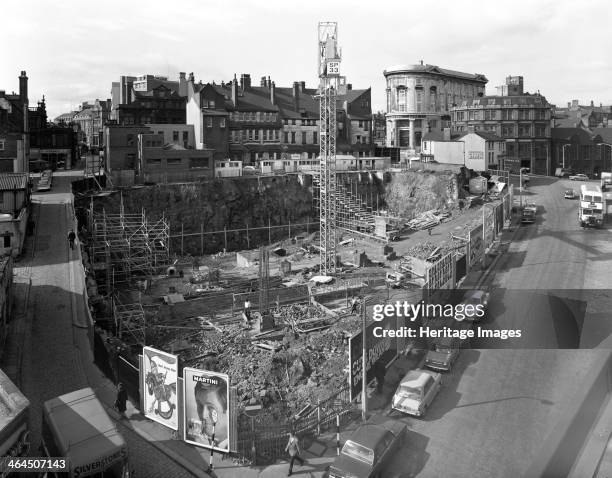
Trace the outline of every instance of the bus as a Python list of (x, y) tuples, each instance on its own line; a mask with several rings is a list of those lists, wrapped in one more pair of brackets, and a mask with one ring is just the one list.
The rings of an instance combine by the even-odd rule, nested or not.
[(580, 194), (580, 200), (578, 216), (579, 223), (582, 228), (587, 227), (594, 227), (601, 228), (603, 225), (603, 196), (600, 186), (590, 183), (581, 185)]
[[(0, 370), (0, 457), (10, 456), (14, 457), (27, 456), (30, 450), (30, 435), (28, 423), (30, 404), (29, 400), (24, 396), (16, 386), (2, 370)], [(0, 472), (0, 477), (5, 475)]]
[(88, 477), (97, 478), (130, 478), (128, 463), (128, 448), (124, 439), (91, 388), (87, 387), (46, 401), (43, 408), (42, 437), (42, 452), (49, 457), (62, 457), (68, 460), (70, 471), (66, 473), (48, 473), (48, 476), (72, 478)]

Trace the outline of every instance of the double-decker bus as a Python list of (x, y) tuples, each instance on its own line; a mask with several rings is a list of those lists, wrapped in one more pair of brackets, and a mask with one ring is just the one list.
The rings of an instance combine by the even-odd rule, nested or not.
[(579, 223), (581, 227), (596, 227), (601, 228), (603, 224), (603, 196), (600, 186), (590, 183), (588, 184), (582, 184), (580, 191), (580, 199), (578, 217)]

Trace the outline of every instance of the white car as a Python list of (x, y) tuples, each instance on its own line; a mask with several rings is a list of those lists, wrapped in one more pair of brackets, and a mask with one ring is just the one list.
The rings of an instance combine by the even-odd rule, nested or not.
[(401, 381), (392, 399), (392, 409), (400, 412), (419, 417), (424, 415), (425, 411), (440, 390), (441, 384), (441, 373), (423, 369), (416, 369), (408, 372)]
[(569, 175), (569, 179), (573, 181), (588, 181), (589, 179), (587, 175), (583, 174), (578, 174), (570, 176)]

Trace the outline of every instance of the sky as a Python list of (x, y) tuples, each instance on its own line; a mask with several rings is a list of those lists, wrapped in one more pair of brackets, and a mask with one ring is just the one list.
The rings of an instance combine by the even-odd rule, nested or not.
[(221, 83), (247, 72), (256, 86), (262, 76), (270, 76), (277, 86), (291, 86), (294, 81), (305, 81), (307, 87), (317, 87), (318, 22), (337, 22), (339, 42), (342, 52), (342, 73), (356, 89), (371, 87), (373, 111), (385, 111), (385, 69), (390, 66), (420, 62), (470, 73), (482, 73), (488, 78), (487, 93), (493, 95), (508, 75), (524, 76), (525, 91), (542, 93), (552, 103), (562, 107), (575, 98), (582, 104), (612, 105), (612, 31), (612, 4), (607, 0), (488, 0), (376, 0), (314, 0), (297, 2), (289, 0), (183, 0), (172, 2), (158, 0), (86, 2), (70, 0), (25, 0), (2, 3), (0, 90), (18, 91), (18, 77), (22, 69), (28, 72), (30, 106), (45, 96), (49, 118), (77, 108), (83, 101), (110, 98), (111, 83), (123, 75), (158, 74), (177, 80), (179, 71), (194, 72), (196, 81)]

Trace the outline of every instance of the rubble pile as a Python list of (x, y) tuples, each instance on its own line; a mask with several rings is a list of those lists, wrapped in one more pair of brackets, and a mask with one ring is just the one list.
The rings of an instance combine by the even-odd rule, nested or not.
[(429, 242), (424, 242), (415, 245), (408, 249), (405, 255), (418, 258), (424, 260), (430, 260), (439, 258), (439, 256), (447, 252), (450, 252), (452, 245), (447, 243), (437, 244)]

